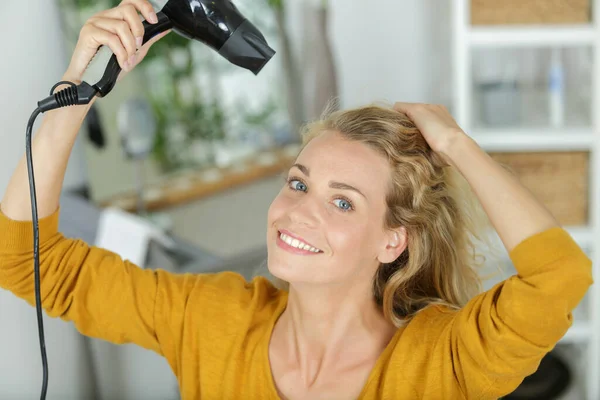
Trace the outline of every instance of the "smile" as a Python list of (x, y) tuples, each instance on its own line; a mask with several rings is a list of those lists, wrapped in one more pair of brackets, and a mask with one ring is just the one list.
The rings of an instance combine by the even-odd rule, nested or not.
[(287, 234), (279, 232), (279, 239), (278, 243), (280, 246), (286, 248), (283, 246), (289, 247), (289, 250), (295, 249), (300, 251), (303, 253), (322, 253), (321, 249), (315, 248), (315, 247), (296, 238), (294, 238)]

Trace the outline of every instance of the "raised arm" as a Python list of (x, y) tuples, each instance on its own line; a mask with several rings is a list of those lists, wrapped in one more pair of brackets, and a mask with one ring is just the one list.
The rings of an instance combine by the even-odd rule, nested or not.
[[(137, 47), (136, 37), (143, 37), (144, 27), (138, 15), (139, 10), (149, 22), (157, 21), (151, 4), (146, 0), (125, 0), (118, 7), (100, 12), (89, 19), (83, 27), (69, 66), (62, 79), (76, 83), (80, 83), (86, 69), (100, 46), (104, 45), (110, 47), (111, 51), (118, 56), (119, 62), (123, 69), (119, 79), (143, 59), (151, 45), (165, 35), (159, 35), (148, 42), (137, 51)], [(54, 110), (46, 113), (32, 143), (32, 149), (39, 218), (47, 217), (57, 210), (68, 161), (77, 135), (85, 117), (94, 101), (87, 105), (75, 106)], [(22, 157), (9, 183), (0, 206), (0, 210), (9, 218), (20, 221), (31, 221), (31, 207), (26, 158)]]
[(471, 300), (465, 307), (451, 318), (439, 341), (440, 351), (436, 356), (445, 358), (453, 367), (456, 382), (468, 398), (496, 398), (509, 393), (528, 375), (535, 372), (543, 356), (551, 350), (572, 324), (572, 312), (582, 299), (592, 282), (591, 261), (551, 214), (517, 178), (498, 164), (461, 130), (444, 107), (398, 103), (395, 107), (409, 116), (420, 129), (433, 150), (439, 153), (464, 176), (477, 196), (508, 252), (517, 271), (516, 275)]
[[(188, 277), (174, 277), (160, 271), (143, 270), (108, 251), (93, 247), (81, 241), (66, 239), (58, 231), (58, 217), (59, 199), (70, 154), (77, 135), (91, 104), (55, 110), (45, 114), (39, 130), (34, 137), (32, 149), (40, 223), (40, 265), (42, 306), (49, 315), (73, 321), (82, 333), (118, 343), (133, 342), (160, 352), (155, 325), (156, 309), (169, 310), (172, 304), (184, 304)], [(116, 54), (124, 71), (121, 76), (142, 60), (151, 45), (165, 35), (159, 35), (139, 49), (144, 30), (138, 11), (150, 22), (157, 22), (152, 6), (147, 0), (125, 0), (118, 7), (101, 12), (89, 19), (83, 27), (70, 64), (62, 79), (79, 83), (89, 63), (101, 45), (108, 46)], [(33, 304), (34, 296), (32, 218), (26, 159), (23, 157), (16, 168), (0, 205), (0, 286)]]
[(554, 217), (517, 178), (498, 164), (469, 137), (465, 134), (445, 108), (441, 106), (400, 103), (396, 103), (396, 109), (407, 114), (419, 129), (434, 151), (439, 153), (464, 176), (475, 193), (508, 252), (525, 239), (535, 234), (560, 225)]

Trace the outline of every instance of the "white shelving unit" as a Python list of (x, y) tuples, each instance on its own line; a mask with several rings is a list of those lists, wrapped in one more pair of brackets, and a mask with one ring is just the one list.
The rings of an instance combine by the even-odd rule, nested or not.
[[(600, 400), (600, 0), (591, 0), (593, 12), (592, 23), (579, 25), (518, 26), (514, 25), (482, 27), (470, 25), (470, 0), (451, 0), (453, 7), (452, 15), (453, 21), (453, 80), (454, 88), (452, 109), (459, 125), (487, 151), (517, 152), (522, 151), (575, 151), (584, 150), (590, 152), (589, 211), (589, 225), (565, 227), (573, 237), (591, 256), (593, 263), (593, 272), (596, 282), (591, 288), (579, 308), (584, 308), (586, 313), (575, 312), (574, 324), (560, 343), (585, 346), (586, 364), (578, 369), (583, 376), (577, 378), (584, 386), (575, 398), (593, 400)], [(591, 47), (594, 54), (591, 80), (592, 98), (590, 106), (591, 126), (559, 129), (550, 128), (486, 129), (474, 129), (472, 54), (474, 49), (507, 48), (529, 48), (570, 47)], [(583, 313), (588, 318), (580, 318)]]
[(594, 144), (595, 137), (592, 129), (586, 129), (576, 128), (569, 131), (567, 136), (563, 130), (558, 130), (534, 128), (529, 129), (523, 128), (516, 129), (477, 129), (471, 136), (484, 148), (488, 151), (502, 152), (521, 151), (572, 151), (589, 150)]
[(591, 26), (546, 25), (542, 27), (514, 27), (508, 28), (492, 26), (493, 27), (466, 27), (469, 41), (471, 47), (508, 47), (559, 46), (584, 45), (593, 45), (595, 40), (595, 28)]

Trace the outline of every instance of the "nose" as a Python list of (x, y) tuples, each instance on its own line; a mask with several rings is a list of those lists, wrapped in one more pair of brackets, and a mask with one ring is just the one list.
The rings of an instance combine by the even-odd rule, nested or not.
[(292, 223), (306, 226), (312, 228), (316, 227), (320, 219), (319, 214), (319, 210), (317, 202), (308, 195), (304, 195), (303, 197), (296, 202), (289, 212), (289, 217)]

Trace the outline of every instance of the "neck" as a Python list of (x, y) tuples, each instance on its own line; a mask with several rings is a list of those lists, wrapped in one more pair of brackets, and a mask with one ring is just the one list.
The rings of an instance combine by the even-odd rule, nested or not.
[(300, 368), (307, 382), (316, 379), (321, 369), (329, 369), (344, 363), (344, 358), (358, 362), (372, 354), (379, 356), (397, 329), (384, 318), (383, 314), (375, 302), (370, 290), (359, 290), (340, 287), (310, 287), (290, 285), (290, 289), (287, 307), (278, 321), (278, 333), (287, 359)]
[(286, 313), (290, 326), (299, 337), (308, 342), (316, 345), (333, 341), (338, 342), (349, 335), (363, 335), (379, 328), (383, 319), (383, 316), (369, 293), (362, 293), (338, 287), (334, 288), (297, 287), (291, 286)]

